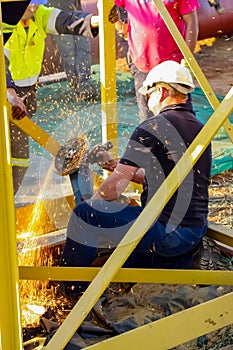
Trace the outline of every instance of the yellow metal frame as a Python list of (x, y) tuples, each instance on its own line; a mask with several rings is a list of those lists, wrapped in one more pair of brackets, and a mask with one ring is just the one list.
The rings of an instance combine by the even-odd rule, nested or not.
[(18, 121), (17, 120), (13, 120), (10, 109), (11, 107), (9, 103), (7, 103), (7, 109), (10, 122), (11, 121), (16, 125), (22, 130), (29, 134), (31, 138), (44, 148), (54, 156), (56, 156), (58, 151), (61, 146), (61, 144), (42, 129), (30, 119), (28, 117), (24, 117), (24, 118)]
[[(167, 179), (162, 185), (105, 264), (101, 269), (67, 268), (19, 267), (20, 279), (41, 279), (86, 280), (92, 281), (86, 291), (45, 348), (55, 350), (63, 349), (111, 281), (116, 280), (161, 283), (193, 283), (233, 285), (233, 273), (228, 271), (213, 271), (155, 270), (151, 271), (139, 269), (128, 270), (120, 268), (174, 192), (203, 152), (222, 124), (233, 141), (231, 124), (227, 118), (233, 110), (233, 87), (220, 104), (191, 53), (174, 24), (161, 0), (154, 0), (155, 4), (163, 17), (212, 106), (216, 110)], [(1, 148), (0, 163), (2, 167), (0, 173), (1, 192), (0, 205), (2, 210), (1, 231), (1, 275), (5, 282), (4, 287), (0, 289), (1, 326), (0, 335), (0, 344), (3, 349), (17, 350), (22, 348), (20, 320), (18, 284), (19, 278), (18, 274), (14, 217), (14, 209), (9, 146), (9, 135), (7, 113), (6, 93), (2, 93), (0, 97), (1, 122), (0, 139)], [(173, 315), (119, 336), (89, 347), (91, 349), (106, 349), (110, 348), (124, 350), (133, 344), (134, 349), (149, 348), (164, 349), (172, 347), (232, 323), (233, 312), (229, 307), (233, 299), (232, 293)], [(100, 10), (101, 23), (100, 27), (101, 67), (101, 91), (103, 103), (103, 124), (106, 125), (105, 134), (107, 139), (117, 140), (117, 122), (115, 85), (114, 74), (112, 68), (113, 56), (109, 57), (108, 45), (114, 32), (112, 27), (106, 20), (108, 11), (112, 5), (112, 1), (101, 1)], [(5, 75), (2, 45), (1, 44), (0, 61), (0, 84), (5, 92)], [(232, 235), (223, 235), (219, 233), (218, 238), (227, 237), (227, 242), (232, 245)], [(175, 337), (167, 337), (167, 329), (172, 329)], [(165, 200), (163, 193), (167, 193)]]
[[(1, 228), (0, 259), (0, 275), (2, 281), (0, 291), (0, 349), (22, 349), (20, 314), (19, 289), (19, 281), (16, 244), (15, 226), (14, 205), (14, 199), (12, 177), (11, 159), (9, 137), (9, 125), (7, 113), (7, 104), (5, 70), (5, 65), (3, 51), (2, 33), (0, 33), (0, 38), (1, 42), (0, 49), (0, 76), (1, 80), (0, 107), (0, 187), (1, 188), (0, 195)], [(1, 7), (0, 9), (0, 22), (2, 17)]]
[(232, 293), (219, 298), (202, 304), (174, 314), (128, 332), (85, 348), (91, 350), (120, 350), (127, 350), (132, 347), (135, 350), (148, 349), (155, 350), (167, 350), (202, 335), (209, 333), (232, 323), (233, 309), (228, 307), (232, 303), (233, 293)]
[[(163, 183), (140, 215), (102, 268), (94, 278), (85, 292), (74, 307), (63, 323), (57, 331), (55, 335), (44, 349), (51, 350), (56, 349), (58, 350), (63, 349), (82, 322), (86, 317), (114, 277), (143, 236), (157, 217), (163, 208), (191, 169), (193, 165), (199, 158), (206, 148), (215, 134), (225, 121), (233, 109), (233, 87), (221, 103), (187, 150), (169, 175), (164, 183)], [(164, 193), (166, 193), (166, 198), (164, 201)]]
[(116, 59), (115, 46), (115, 30), (114, 26), (109, 25), (107, 18), (113, 4), (113, 0), (106, 0), (104, 1), (99, 1), (98, 6), (100, 23), (99, 28), (99, 44), (100, 60), (101, 64), (100, 69), (101, 97), (102, 128), (102, 139), (103, 143), (111, 141), (113, 145), (111, 152), (114, 158), (118, 158), (118, 120), (117, 115), (116, 92), (116, 68), (115, 63)]

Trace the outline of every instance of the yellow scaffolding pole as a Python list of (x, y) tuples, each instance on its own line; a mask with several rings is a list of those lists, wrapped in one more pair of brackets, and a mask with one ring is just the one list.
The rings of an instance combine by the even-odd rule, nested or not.
[[(18, 266), (16, 244), (14, 206), (14, 199), (12, 177), (11, 157), (9, 137), (9, 123), (7, 115), (6, 77), (3, 49), (3, 37), (1, 28), (0, 33), (1, 46), (0, 44), (0, 83), (1, 87), (0, 102), (0, 189), (0, 210), (1, 214), (0, 257), (0, 274), (1, 278), (0, 299), (0, 348), (10, 350), (18, 350), (22, 349), (22, 339), (20, 319), (19, 283)], [(2, 14), (0, 5), (0, 22), (2, 28)]]
[(48, 350), (62, 350), (85, 318), (114, 277), (151, 225), (156, 219), (163, 208), (177, 189), (179, 185), (184, 179), (202, 154), (216, 133), (225, 121), (233, 109), (233, 87), (225, 97), (212, 116), (204, 126), (167, 178), (158, 190), (122, 240), (100, 271), (93, 280), (64, 322), (59, 328), (54, 336), (45, 348)]
[[(107, 286), (111, 281), (136, 245), (140, 240), (162, 207), (176, 189), (189, 170), (186, 163), (190, 156), (188, 154), (186, 159), (182, 157), (180, 161), (181, 166), (174, 170), (168, 180), (161, 188), (148, 205), (140, 219), (133, 226), (129, 231), (119, 246), (112, 255), (110, 259), (98, 273), (90, 285), (87, 291), (76, 305), (74, 310), (70, 314), (46, 348), (55, 350), (64, 349), (62, 344), (66, 344), (78, 326), (86, 316)], [(103, 102), (103, 124), (106, 125), (105, 134), (107, 140), (117, 140), (117, 125), (115, 96), (113, 90), (116, 91), (114, 87), (114, 82), (115, 72), (112, 79), (110, 74), (104, 72), (103, 77), (103, 81), (101, 77), (101, 90)], [(207, 128), (206, 135), (202, 133), (200, 137), (202, 143), (198, 144), (199, 136), (190, 147), (190, 151), (192, 162), (196, 161), (212, 138), (206, 137), (210, 135), (214, 136), (213, 130), (216, 132), (223, 123), (230, 137), (232, 129), (226, 119), (232, 110), (232, 92), (231, 90), (219, 107), (211, 119), (215, 116), (214, 123), (210, 124), (212, 128), (207, 135)], [(111, 72), (112, 63), (111, 56), (108, 51), (108, 48), (104, 46), (103, 52), (105, 67), (109, 62), (111, 67), (105, 71)], [(210, 87), (208, 98), (212, 106), (217, 107), (219, 103), (216, 97)], [(102, 16), (102, 25), (108, 10), (108, 6), (113, 4), (109, 0), (105, 9), (100, 6), (100, 16)], [(161, 205), (153, 215), (148, 209), (152, 209), (152, 205), (155, 201)], [(104, 30), (100, 36), (100, 38), (108, 37), (106, 33), (106, 25), (100, 28), (100, 34), (102, 29)], [(168, 184), (169, 192), (165, 201), (162, 191)], [(3, 117), (6, 116), (6, 112), (4, 112), (4, 107), (6, 104), (6, 98), (0, 101), (2, 107), (3, 105)], [(20, 349), (21, 343), (19, 346), (7, 347), (7, 349)], [(154, 0), (158, 4), (164, 6), (160, 0)], [(144, 216), (147, 222), (149, 217), (149, 222), (146, 226), (144, 222)], [(3, 130), (5, 130), (7, 123), (5, 117), (5, 121)], [(18, 275), (13, 281), (18, 283)], [(10, 157), (8, 157), (8, 166), (10, 163)], [(9, 212), (13, 212), (9, 206)], [(18, 295), (17, 292), (15, 300), (17, 300)], [(187, 58), (192, 56), (184, 55)], [(14, 339), (17, 332), (14, 332)], [(108, 116), (113, 117), (108, 120)], [(0, 142), (3, 137), (1, 134)], [(0, 176), (0, 182), (3, 183)], [(11, 290), (14, 290), (14, 284)], [(54, 346), (58, 340), (57, 346)], [(217, 121), (216, 114), (219, 118)], [(105, 39), (102, 43), (106, 43)], [(0, 66), (4, 67), (4, 63)], [(191, 67), (195, 74), (195, 70)], [(192, 148), (192, 145), (197, 148)], [(18, 318), (20, 313), (17, 313)], [(14, 248), (16, 251), (16, 244)], [(7, 171), (7, 167), (4, 169)], [(64, 334), (68, 335), (64, 337)], [(3, 154), (8, 154), (7, 152)]]
[[(117, 272), (112, 281), (115, 282), (121, 282), (125, 283), (130, 282), (136, 283), (181, 284), (189, 284), (193, 285), (197, 284), (212, 285), (229, 285), (233, 286), (233, 271), (191, 270), (159, 269), (138, 269), (136, 268), (132, 269), (122, 268)], [(100, 272), (101, 268), (96, 268), (92, 267), (88, 268), (80, 267), (54, 267), (32, 266), (19, 266), (20, 279), (26, 280), (44, 280), (67, 281), (92, 281), (96, 276)]]
[(99, 19), (99, 35), (100, 67), (100, 73), (101, 95), (102, 130), (102, 139), (103, 143), (111, 141), (113, 145), (112, 153), (114, 158), (118, 158), (118, 123), (117, 114), (116, 91), (116, 68), (115, 37), (115, 28), (108, 21), (108, 15), (113, 4), (113, 0), (98, 1)]
[(85, 349), (92, 350), (127, 350), (131, 348), (135, 350), (147, 349), (148, 350), (167, 350), (200, 336), (214, 331), (232, 323), (233, 313), (233, 308), (228, 308), (232, 303), (233, 297), (233, 293), (231, 293), (226, 295), (174, 314), (140, 327), (128, 332), (98, 343), (88, 347)]
[(52, 137), (35, 123), (30, 119), (27, 117), (22, 118), (24, 119), (18, 120), (14, 120), (12, 117), (10, 109), (11, 107), (9, 103), (7, 103), (8, 117), (11, 122), (12, 122), (22, 130), (26, 133), (41, 146), (49, 152), (55, 157), (56, 156), (61, 145), (57, 140)]
[[(210, 104), (214, 110), (219, 106), (219, 102), (214, 92), (209, 83), (198, 64), (195, 58), (190, 50), (181, 34), (175, 24), (166, 8), (162, 1), (163, 0), (153, 0), (160, 14), (167, 26), (170, 32), (177, 44), (184, 56), (193, 73), (204, 92)], [(233, 128), (229, 120), (224, 121), (224, 127), (226, 132), (233, 143)]]

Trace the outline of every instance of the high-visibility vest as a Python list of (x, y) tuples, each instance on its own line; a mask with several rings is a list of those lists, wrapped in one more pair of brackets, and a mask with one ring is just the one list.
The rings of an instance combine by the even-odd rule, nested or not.
[[(47, 32), (53, 32), (47, 28), (52, 20), (54, 23), (57, 16), (57, 10), (53, 8), (47, 8), (43, 6), (39, 6), (32, 19), (29, 20), (28, 27), (25, 29), (22, 21), (15, 26), (11, 26), (3, 24), (4, 31), (9, 33), (12, 29), (12, 34), (4, 47), (4, 52), (9, 60), (9, 67), (11, 74), (16, 86), (30, 86), (35, 84), (40, 73), (42, 65), (45, 46), (45, 40)], [(57, 33), (54, 27), (53, 33)]]

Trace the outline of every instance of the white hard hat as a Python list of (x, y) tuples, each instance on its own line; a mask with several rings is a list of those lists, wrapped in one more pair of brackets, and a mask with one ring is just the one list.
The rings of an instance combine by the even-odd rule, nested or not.
[[(145, 96), (152, 87), (159, 83), (167, 83), (180, 92), (184, 94), (188, 94), (194, 90), (194, 85), (192, 77), (189, 69), (182, 65), (172, 60), (167, 60), (169, 61), (165, 61), (151, 69), (143, 83), (143, 87), (142, 87), (137, 91)], [(154, 90), (154, 89), (150, 91), (152, 92)]]

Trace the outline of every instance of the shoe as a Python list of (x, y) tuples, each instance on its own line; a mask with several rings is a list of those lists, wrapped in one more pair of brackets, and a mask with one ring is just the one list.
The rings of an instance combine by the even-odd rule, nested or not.
[(204, 236), (201, 242), (198, 247), (199, 248), (195, 250), (194, 257), (194, 267), (195, 269), (206, 270), (227, 270), (227, 268), (223, 261), (220, 247), (215, 241), (210, 238), (206, 236)]

